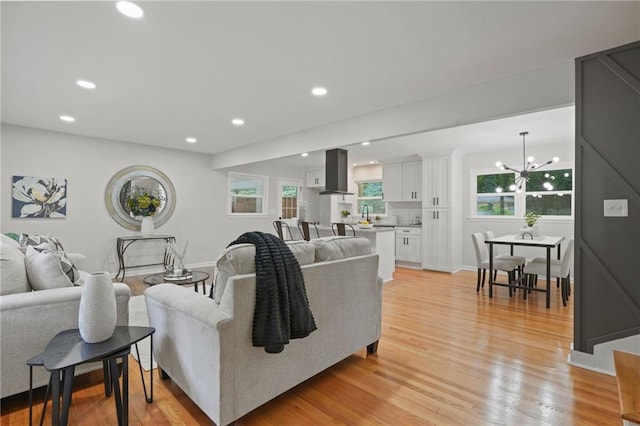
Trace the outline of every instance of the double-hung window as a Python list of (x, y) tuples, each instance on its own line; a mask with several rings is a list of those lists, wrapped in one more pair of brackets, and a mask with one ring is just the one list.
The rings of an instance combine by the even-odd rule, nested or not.
[(374, 214), (378, 215), (382, 215), (386, 214), (386, 205), (383, 199), (383, 185), (382, 180), (376, 180), (372, 181), (364, 181), (358, 182), (358, 197), (357, 201), (358, 205), (358, 213), (362, 213), (365, 205), (368, 206), (368, 211), (370, 215)]
[(234, 215), (267, 215), (267, 196), (268, 178), (265, 176), (245, 174), (229, 172), (228, 178), (229, 196), (229, 214)]
[(511, 186), (515, 184), (515, 175), (512, 173), (493, 173), (489, 174), (477, 174), (475, 185), (476, 185), (476, 197), (475, 214), (479, 216), (515, 216), (515, 202), (516, 196), (515, 189)]
[(529, 180), (525, 182), (521, 191), (516, 190), (515, 185), (516, 173), (492, 170), (471, 170), (471, 216), (522, 217), (530, 211), (546, 217), (571, 217), (573, 213), (573, 169), (567, 165), (556, 165), (556, 168), (548, 167), (529, 173)]
[(526, 198), (525, 202), (526, 212), (533, 212), (542, 216), (572, 216), (573, 175), (572, 170), (568, 169), (561, 169), (530, 172), (529, 176), (529, 180), (526, 184)]

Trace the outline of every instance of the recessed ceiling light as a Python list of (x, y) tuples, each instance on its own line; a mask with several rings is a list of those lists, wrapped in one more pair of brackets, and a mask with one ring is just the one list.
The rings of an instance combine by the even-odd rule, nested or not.
[(307, 157), (309, 155), (306, 151), (305, 153), (302, 153), (301, 156), (303, 157)]
[(75, 118), (71, 116), (65, 115), (61, 115), (59, 116), (60, 120), (67, 122), (74, 122), (75, 120)]
[(369, 164), (375, 164), (378, 162), (376, 161), (369, 161)]
[(367, 146), (371, 143), (369, 141), (365, 141), (360, 144), (363, 146)]
[(244, 120), (240, 118), (236, 118), (232, 119), (232, 124), (237, 126), (241, 126), (245, 124)]
[(121, 1), (116, 4), (117, 9), (123, 14), (128, 17), (133, 18), (141, 18), (144, 14), (142, 8), (135, 4), (127, 1)]
[(353, 166), (357, 166), (357, 163), (353, 163)]
[(312, 89), (311, 93), (315, 96), (323, 96), (327, 95), (328, 92), (326, 88), (322, 87), (316, 87)]
[(86, 89), (94, 89), (97, 87), (96, 84), (90, 81), (86, 80), (77, 80), (76, 83), (79, 87)]
[(187, 143), (196, 143), (197, 141), (197, 139), (193, 137), (187, 137), (186, 140)]

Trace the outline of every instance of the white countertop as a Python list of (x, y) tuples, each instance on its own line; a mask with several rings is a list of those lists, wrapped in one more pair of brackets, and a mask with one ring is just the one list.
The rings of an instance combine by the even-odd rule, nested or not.
[[(386, 232), (390, 232), (396, 230), (392, 227), (382, 227), (364, 228), (360, 228), (356, 225), (350, 225), (353, 226), (357, 233), (358, 232), (369, 233)], [(316, 225), (318, 229), (326, 230), (330, 230), (332, 229), (331, 225)]]

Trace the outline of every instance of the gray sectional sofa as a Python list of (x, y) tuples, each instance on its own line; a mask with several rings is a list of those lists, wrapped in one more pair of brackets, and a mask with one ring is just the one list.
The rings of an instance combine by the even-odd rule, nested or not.
[[(0, 235), (0, 355), (1, 359), (0, 386), (2, 398), (29, 390), (29, 371), (26, 361), (33, 356), (42, 352), (51, 338), (61, 331), (77, 327), (80, 298), (82, 289), (80, 286), (72, 286), (34, 291), (28, 278), (28, 272), (25, 266), (25, 256), (16, 241), (4, 235)], [(128, 302), (131, 294), (127, 285), (118, 283), (114, 284), (118, 313), (117, 325), (128, 325)], [(34, 368), (34, 387), (46, 385), (50, 376), (43, 368)], [(84, 255), (68, 253), (68, 256), (79, 270), (84, 269)], [(76, 370), (76, 375), (101, 367), (101, 364), (94, 363), (80, 366)], [(81, 276), (86, 275), (81, 271)]]
[(297, 241), (288, 244), (303, 270), (309, 303), (318, 329), (305, 338), (291, 340), (280, 354), (266, 353), (263, 347), (252, 347), (252, 324), (255, 299), (255, 247), (248, 244), (235, 245), (225, 250), (217, 261), (214, 300), (173, 284), (162, 284), (146, 289), (145, 295), (150, 325), (156, 328), (154, 339), (154, 355), (159, 366), (217, 425), (229, 424), (254, 409), (365, 347), (372, 353), (376, 351), (381, 331), (382, 282), (377, 275), (378, 254), (371, 254), (367, 238), (332, 237), (309, 241)]

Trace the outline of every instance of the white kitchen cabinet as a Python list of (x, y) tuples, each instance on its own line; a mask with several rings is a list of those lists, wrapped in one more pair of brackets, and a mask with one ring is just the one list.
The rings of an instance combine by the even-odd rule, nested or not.
[(421, 229), (413, 227), (395, 227), (396, 237), (396, 253), (395, 257), (396, 261), (412, 262), (419, 263), (422, 261), (421, 252)]
[(425, 157), (423, 160), (423, 182), (425, 195), (423, 208), (447, 208), (451, 207), (451, 193), (452, 171), (452, 157), (447, 155), (445, 156)]
[(422, 221), (423, 225), (422, 242), (422, 268), (448, 272), (455, 272), (461, 269), (462, 219), (461, 213), (462, 197), (462, 158), (461, 153), (454, 151), (423, 156), (423, 184)]
[(422, 161), (403, 162), (403, 175), (402, 179), (403, 185), (403, 201), (418, 201), (422, 200), (422, 187), (421, 183), (422, 179)]
[(325, 170), (314, 170), (312, 171), (307, 171), (305, 174), (305, 186), (308, 188), (325, 188)]
[(385, 202), (402, 201), (403, 190), (402, 187), (402, 163), (394, 163), (390, 164), (383, 164), (383, 198)]
[(422, 217), (424, 234), (424, 252), (422, 258), (422, 267), (426, 269), (452, 272), (453, 267), (452, 260), (453, 237), (451, 229), (451, 209), (433, 209), (431, 210), (425, 210)]
[(383, 164), (383, 182), (384, 200), (387, 202), (412, 201), (420, 201), (422, 198), (422, 191), (421, 187), (422, 183), (422, 161), (409, 161), (411, 162)]

